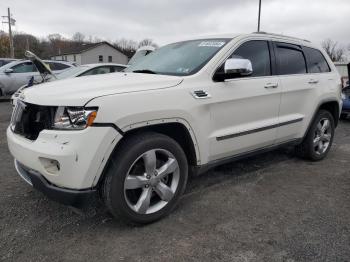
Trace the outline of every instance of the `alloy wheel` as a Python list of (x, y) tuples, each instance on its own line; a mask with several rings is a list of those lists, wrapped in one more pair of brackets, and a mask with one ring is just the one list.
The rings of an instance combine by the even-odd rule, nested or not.
[(129, 169), (124, 182), (124, 196), (129, 207), (135, 212), (141, 214), (149, 214), (157, 212), (166, 206), (174, 196), (179, 184), (180, 175), (180, 171), (178, 163), (176, 159), (171, 152), (163, 149), (153, 149), (144, 153), (136, 159)]
[(326, 152), (330, 144), (332, 137), (332, 129), (331, 125), (330, 120), (326, 118), (322, 118), (319, 122), (316, 127), (315, 134), (313, 142), (314, 149), (316, 153), (316, 154), (320, 155)]

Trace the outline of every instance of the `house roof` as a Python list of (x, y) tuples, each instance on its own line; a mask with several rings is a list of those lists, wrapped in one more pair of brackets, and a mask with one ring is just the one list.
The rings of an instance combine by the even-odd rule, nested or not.
[(121, 50), (109, 43), (105, 41), (101, 42), (95, 43), (84, 43), (80, 45), (73, 46), (65, 48), (62, 53), (53, 55), (53, 56), (72, 55), (76, 54), (80, 54), (94, 48), (105, 44), (109, 46), (119, 52), (125, 55)]

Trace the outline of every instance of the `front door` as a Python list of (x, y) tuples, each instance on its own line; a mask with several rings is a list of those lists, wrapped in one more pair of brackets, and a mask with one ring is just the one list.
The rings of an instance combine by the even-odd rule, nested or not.
[(272, 145), (276, 138), (281, 91), (280, 85), (278, 77), (272, 74), (270, 49), (268, 41), (257, 40), (253, 40), (241, 44), (233, 53), (229, 58), (241, 58), (248, 59), (252, 62), (253, 74), (247, 77), (236, 78), (213, 84), (210, 90), (211, 94), (211, 125), (212, 131), (210, 135), (210, 161), (252, 151)]
[(11, 92), (15, 92), (19, 88), (24, 85), (27, 84), (31, 77), (34, 76), (35, 80), (36, 81), (40, 81), (40, 75), (37, 70), (33, 63), (31, 61), (27, 61), (16, 65), (12, 67), (13, 71), (11, 74), (8, 74), (8, 77), (11, 78), (11, 89), (10, 87)]

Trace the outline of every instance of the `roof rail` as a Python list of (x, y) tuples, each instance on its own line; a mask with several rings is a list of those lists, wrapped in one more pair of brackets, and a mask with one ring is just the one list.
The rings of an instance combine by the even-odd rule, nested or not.
[(260, 32), (252, 32), (255, 34), (263, 34), (275, 36), (278, 36), (287, 38), (299, 40), (307, 42), (311, 42), (308, 40), (299, 38), (285, 35), (282, 34), (270, 33), (262, 31), (258, 31)]

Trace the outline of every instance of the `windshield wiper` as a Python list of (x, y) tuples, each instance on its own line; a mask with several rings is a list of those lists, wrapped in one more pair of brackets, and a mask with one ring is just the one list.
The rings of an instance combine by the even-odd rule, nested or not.
[(136, 73), (140, 73), (153, 74), (157, 74), (157, 73), (151, 70), (147, 69), (143, 69), (139, 70), (135, 70), (131, 72)]

